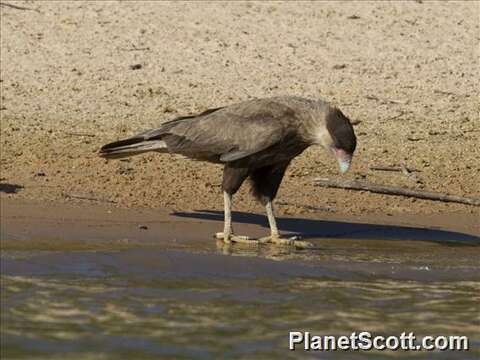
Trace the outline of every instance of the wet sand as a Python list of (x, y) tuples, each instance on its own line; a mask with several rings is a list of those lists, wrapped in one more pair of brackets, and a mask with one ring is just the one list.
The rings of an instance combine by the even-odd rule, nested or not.
[[(178, 250), (187, 257), (195, 258), (197, 254), (206, 254), (218, 259), (207, 266), (213, 274), (232, 263), (231, 257), (218, 256), (218, 254), (243, 255), (270, 259), (290, 261), (311, 265), (321, 264), (326, 267), (340, 270), (344, 268), (367, 274), (379, 272), (389, 277), (428, 279), (435, 269), (435, 276), (430, 280), (442, 279), (462, 280), (477, 279), (477, 274), (472, 270), (478, 267), (480, 252), (479, 224), (475, 216), (456, 214), (434, 216), (376, 217), (352, 217), (335, 214), (322, 214), (322, 218), (308, 217), (279, 217), (278, 222), (282, 233), (298, 235), (314, 244), (315, 248), (310, 250), (300, 250), (284, 247), (235, 244), (228, 245), (213, 239), (213, 234), (222, 229), (224, 215), (219, 211), (201, 210), (194, 212), (168, 212), (164, 210), (146, 210), (120, 209), (110, 206), (94, 206), (86, 207), (62, 204), (43, 204), (2, 199), (2, 223), (1, 230), (2, 248), (3, 252), (82, 251), (106, 251), (136, 249), (155, 249), (159, 251)], [(259, 237), (268, 233), (267, 221), (263, 214), (233, 212), (234, 226), (238, 233)], [(182, 269), (173, 270), (195, 274), (199, 269), (186, 261), (182, 263)], [(163, 266), (160, 260), (156, 266)]]
[[(244, 358), (299, 357), (286, 351), (288, 330), (301, 329), (322, 334), (345, 334), (361, 330), (390, 334), (412, 331), (418, 336), (434, 334), (461, 334), (469, 336), (473, 353), (436, 353), (435, 358), (464, 359), (478, 355), (478, 295), (480, 291), (480, 238), (476, 219), (467, 215), (392, 218), (344, 217), (334, 214), (317, 217), (281, 217), (278, 224), (284, 232), (299, 233), (317, 246), (312, 251), (266, 246), (225, 245), (214, 240), (211, 235), (222, 227), (222, 213), (215, 211), (201, 211), (188, 213), (170, 213), (163, 210), (134, 210), (103, 206), (85, 207), (61, 204), (43, 204), (1, 199), (2, 293), (2, 323), (7, 357), (58, 356), (73, 358), (123, 357), (134, 354), (136, 358), (209, 358), (221, 356)], [(265, 218), (258, 214), (234, 213), (236, 231), (260, 237), (267, 231)], [(376, 353), (364, 356), (382, 358), (394, 354)], [(330, 358), (342, 358), (342, 353), (329, 353)]]

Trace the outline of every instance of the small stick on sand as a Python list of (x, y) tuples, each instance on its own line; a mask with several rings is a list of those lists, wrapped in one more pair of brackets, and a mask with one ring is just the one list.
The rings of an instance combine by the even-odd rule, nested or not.
[(374, 184), (365, 181), (316, 178), (318, 179), (314, 179), (314, 185), (331, 188), (337, 188), (353, 190), (366, 191), (390, 195), (397, 195), (446, 202), (452, 202), (465, 204), (475, 206), (480, 206), (480, 199), (468, 198), (457, 196), (441, 193), (426, 191), (403, 188), (391, 186)]
[(132, 44), (132, 48), (119, 48), (119, 50), (124, 51), (149, 51), (151, 50), (150, 47), (138, 48), (133, 45)]
[(40, 12), (38, 11), (40, 10), (31, 8), (19, 6), (7, 3), (1, 2), (0, 5), (0, 7), (8, 7), (19, 10), (30, 10)]
[(398, 100), (390, 99), (383, 99), (376, 97), (378, 96), (370, 95), (366, 95), (365, 98), (371, 100), (379, 101), (385, 103), (400, 104), (405, 105), (409, 102), (407, 101)]
[(397, 115), (384, 119), (388, 121), (390, 120), (394, 120), (399, 118), (405, 114), (405, 112), (404, 111), (400, 111)]
[(72, 194), (63, 193), (63, 196), (67, 198), (79, 199), (84, 200), (96, 201), (100, 202), (113, 203), (113, 204), (117, 202), (112, 200), (85, 196)]
[(67, 135), (74, 136), (81, 136), (90, 137), (94, 137), (97, 135), (93, 134), (83, 133), (69, 132), (64, 133)]
[(452, 96), (458, 96), (458, 95), (454, 93), (449, 91), (445, 91), (437, 89), (434, 89), (434, 93), (445, 95)]
[(404, 165), (400, 166), (402, 167), (398, 167), (392, 166), (393, 167), (387, 166), (378, 166), (374, 165), (369, 167), (370, 170), (379, 171), (385, 171), (400, 172), (404, 172), (406, 168), (407, 173), (416, 172), (421, 172), (421, 170), (410, 168), (409, 168)]
[(337, 211), (333, 208), (328, 206), (320, 207), (303, 204), (299, 204), (294, 202), (278, 201), (275, 201), (275, 205), (284, 206), (293, 206), (315, 211), (323, 211), (334, 212)]

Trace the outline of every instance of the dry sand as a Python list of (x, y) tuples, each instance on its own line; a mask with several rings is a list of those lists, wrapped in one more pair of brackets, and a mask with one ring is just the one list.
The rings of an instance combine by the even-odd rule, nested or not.
[[(480, 173), (478, 141), (479, 133), (479, 2), (329, 2), (301, 3), (258, 2), (170, 3), (161, 2), (5, 1), (28, 10), (1, 5), (1, 178), (3, 197), (52, 202), (112, 202), (121, 207), (149, 207), (185, 210), (222, 208), (220, 192), (221, 172), (218, 166), (189, 161), (180, 157), (154, 154), (132, 158), (127, 161), (106, 161), (97, 157), (98, 148), (103, 144), (158, 125), (174, 117), (257, 97), (291, 94), (313, 98), (321, 97), (336, 104), (355, 121), (359, 144), (352, 171), (345, 176), (381, 183), (479, 197), (478, 181)], [(335, 211), (340, 214), (380, 213), (387, 214), (470, 213), (478, 216), (478, 209), (468, 206), (312, 187), (311, 178), (338, 176), (335, 161), (321, 149), (310, 149), (293, 161), (279, 193), (279, 201), (291, 204), (278, 206), (279, 213), (296, 214), (314, 211)], [(400, 164), (420, 170), (415, 180), (398, 173), (371, 171), (368, 166)], [(262, 208), (248, 195), (248, 186), (244, 186), (235, 203), (235, 209), (261, 212)]]

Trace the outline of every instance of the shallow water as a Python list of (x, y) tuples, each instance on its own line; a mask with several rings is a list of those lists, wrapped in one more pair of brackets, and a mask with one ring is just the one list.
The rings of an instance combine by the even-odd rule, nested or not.
[(163, 247), (142, 245), (118, 246), (93, 243), (80, 251), (54, 241), (28, 246), (29, 251), (14, 250), (5, 243), (2, 255), (2, 307), (1, 312), (3, 355), (7, 358), (35, 357), (40, 358), (239, 358), (252, 359), (277, 358), (351, 358), (352, 354), (340, 352), (310, 353), (288, 351), (288, 331), (302, 330), (321, 335), (348, 335), (352, 332), (367, 331), (377, 334), (391, 335), (412, 332), (418, 337), (425, 335), (468, 335), (471, 352), (404, 353), (396, 352), (360, 352), (355, 355), (361, 358), (389, 358), (402, 356), (424, 358), (466, 359), (478, 357), (480, 276), (479, 247), (414, 241), (390, 242), (378, 240), (326, 239), (319, 242), (316, 250), (302, 251), (264, 247), (226, 246), (209, 240)]

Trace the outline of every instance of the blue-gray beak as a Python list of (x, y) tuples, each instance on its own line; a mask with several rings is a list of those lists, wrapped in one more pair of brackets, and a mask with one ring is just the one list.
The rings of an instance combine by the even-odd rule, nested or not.
[(350, 159), (346, 160), (344, 160), (339, 158), (338, 161), (341, 173), (344, 173), (348, 171), (350, 167), (351, 161)]
[(348, 154), (348, 153), (341, 149), (333, 149), (334, 154), (337, 159), (341, 173), (344, 173), (348, 171), (350, 167), (352, 159), (352, 155)]

